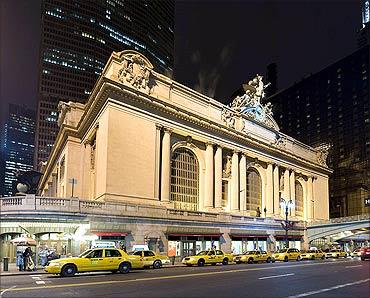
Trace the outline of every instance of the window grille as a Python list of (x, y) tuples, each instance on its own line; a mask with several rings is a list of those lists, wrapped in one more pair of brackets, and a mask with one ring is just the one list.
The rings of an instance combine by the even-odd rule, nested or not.
[(249, 170), (248, 172), (247, 170), (247, 193), (246, 204), (247, 210), (249, 210), (256, 211), (258, 206), (261, 210), (262, 198), (262, 184), (260, 175), (253, 170)]
[(303, 216), (303, 188), (301, 184), (297, 181), (295, 183), (295, 210), (296, 216)]
[(189, 150), (185, 148), (176, 149), (172, 156), (171, 163), (171, 201), (173, 201), (175, 209), (191, 210), (195, 211), (198, 210), (199, 192), (199, 168), (197, 159), (193, 153)]

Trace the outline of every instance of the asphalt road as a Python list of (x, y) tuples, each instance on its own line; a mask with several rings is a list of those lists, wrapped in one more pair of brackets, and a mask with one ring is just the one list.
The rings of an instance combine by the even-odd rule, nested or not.
[(248, 264), (221, 266), (189, 267), (165, 268), (157, 270), (150, 269), (133, 271), (126, 275), (106, 273), (80, 274), (70, 278), (62, 278), (51, 275), (38, 275), (1, 277), (1, 297), (147, 297), (242, 297), (357, 297), (370, 297), (370, 261), (361, 261), (357, 259), (322, 260), (267, 264)]

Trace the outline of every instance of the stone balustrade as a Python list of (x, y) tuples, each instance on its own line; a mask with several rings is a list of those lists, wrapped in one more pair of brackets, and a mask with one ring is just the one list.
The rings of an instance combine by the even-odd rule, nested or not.
[[(55, 212), (91, 215), (133, 216), (138, 216), (142, 217), (168, 219), (185, 219), (191, 221), (216, 222), (233, 222), (237, 224), (264, 224), (280, 226), (281, 219), (267, 218), (260, 218), (249, 216), (232, 215), (224, 212), (218, 213), (180, 210), (170, 209), (162, 206), (142, 205), (127, 203), (107, 202), (103, 202), (87, 200), (83, 200), (76, 198), (62, 198), (42, 197), (31, 195), (24, 196), (0, 198), (1, 215), (5, 214), (41, 212)], [(304, 223), (296, 221), (296, 227), (304, 227)]]
[(367, 213), (358, 215), (351, 216), (335, 218), (332, 218), (328, 220), (315, 220), (308, 223), (308, 226), (312, 226), (330, 224), (345, 223), (350, 222), (366, 220), (369, 220), (370, 216), (370, 213)]

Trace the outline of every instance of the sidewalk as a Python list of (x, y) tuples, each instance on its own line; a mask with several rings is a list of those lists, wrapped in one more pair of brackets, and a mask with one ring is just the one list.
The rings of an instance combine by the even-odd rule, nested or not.
[[(37, 270), (31, 271), (19, 271), (15, 264), (16, 263), (10, 263), (8, 267), (8, 271), (3, 271), (3, 264), (4, 263), (0, 262), (0, 277), (5, 276), (10, 276), (25, 275), (44, 274), (50, 274), (46, 272), (45, 272), (41, 266), (37, 267)], [(163, 268), (169, 268), (182, 267), (185, 266), (180, 263), (180, 262), (178, 263), (173, 264), (175, 265), (169, 264), (171, 265), (163, 265)]]

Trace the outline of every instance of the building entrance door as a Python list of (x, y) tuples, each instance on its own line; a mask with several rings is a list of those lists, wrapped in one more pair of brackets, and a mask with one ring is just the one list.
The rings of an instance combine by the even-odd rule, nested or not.
[(195, 255), (196, 251), (196, 241), (184, 241), (182, 246), (183, 256)]

